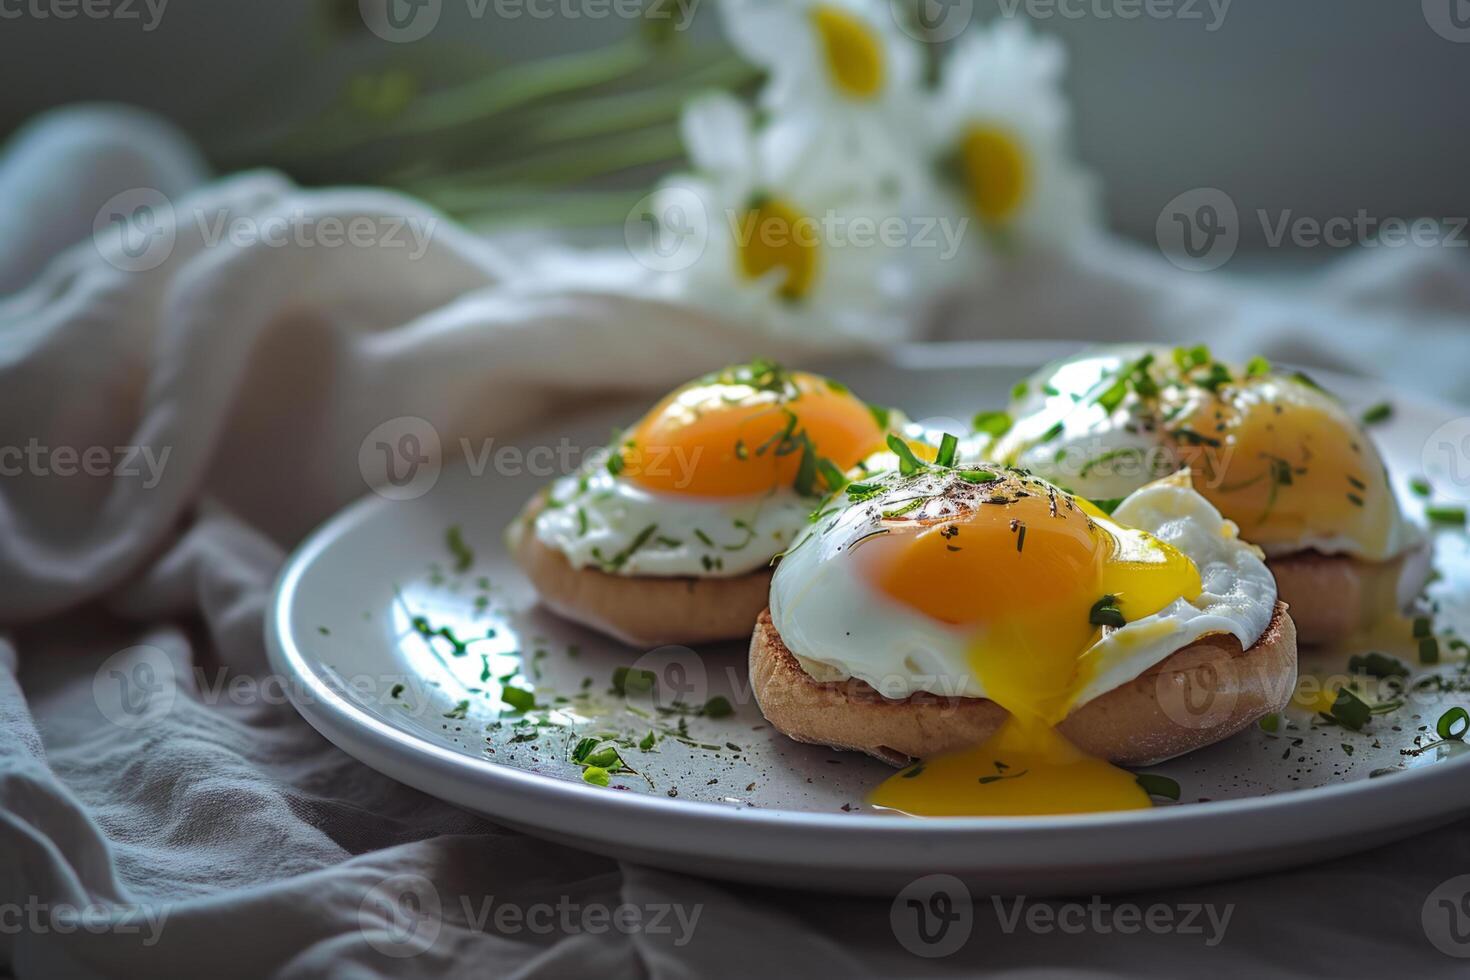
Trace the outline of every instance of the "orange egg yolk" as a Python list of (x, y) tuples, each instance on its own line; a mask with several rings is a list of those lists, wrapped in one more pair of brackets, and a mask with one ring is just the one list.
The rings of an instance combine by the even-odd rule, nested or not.
[(753, 495), (799, 484), (802, 469), (824, 460), (844, 471), (883, 447), (886, 433), (868, 406), (841, 386), (815, 375), (798, 372), (748, 377), (749, 372), (731, 371), (687, 385), (666, 397), (633, 428), (619, 450), (622, 458), (621, 476), (651, 491), (697, 497), (732, 497)]
[(1033, 491), (1000, 504), (980, 504), (963, 519), (931, 523), (888, 521), (889, 533), (869, 540), (853, 553), (862, 574), (882, 596), (966, 634), (970, 667), (986, 695), (1011, 714), (998, 732), (979, 746), (933, 760), (886, 780), (871, 797), (874, 804), (917, 815), (998, 815), (1082, 812), (1148, 807), (1149, 801), (1132, 774), (1079, 751), (1055, 730), (1094, 671), (1089, 655), (1102, 629), (1091, 621), (1094, 605), (1108, 595), (1128, 622), (1155, 614), (1179, 598), (1193, 601), (1201, 592), (1200, 574), (1188, 556), (1143, 532), (1122, 527), (1085, 502)]
[(1357, 425), (1331, 396), (1296, 381), (1264, 376), (1225, 390), (1221, 398), (1207, 398), (1186, 417), (1170, 425), (1181, 462), (1190, 466), (1196, 489), (1239, 526), (1242, 538), (1258, 545), (1298, 546), (1306, 538), (1351, 540), (1370, 558), (1387, 558), (1396, 521), (1395, 501), (1380, 457)]

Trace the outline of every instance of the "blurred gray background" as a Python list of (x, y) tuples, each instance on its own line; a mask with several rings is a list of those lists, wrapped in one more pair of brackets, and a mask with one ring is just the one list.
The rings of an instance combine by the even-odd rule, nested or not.
[[(1449, 217), (1470, 214), (1470, 0), (1233, 0), (1220, 17), (1220, 0), (1151, 0), (1170, 16), (1124, 18), (1141, 0), (976, 0), (977, 17), (1031, 9), (1036, 27), (1061, 37), (1069, 48), (1079, 154), (1102, 177), (1109, 220), (1118, 231), (1149, 242), (1162, 205), (1182, 191), (1207, 185), (1225, 189), (1245, 213), (1260, 208), (1306, 216)], [(360, 29), (356, 2), (168, 2), (157, 21), (143, 0), (127, 0), (138, 19), (58, 19), (53, 13), (69, 0), (0, 0), (0, 133), (8, 134), (34, 113), (72, 101), (101, 99), (134, 103), (166, 114), (202, 142), (213, 158), (253, 133), (316, 113), (331, 97), (355, 59), (371, 60), (387, 43)], [(627, 31), (627, 21), (528, 17), (471, 16), (469, 0), (446, 0), (433, 37), (447, 58), (491, 63), (591, 47)], [(697, 13), (695, 35), (717, 36), (719, 21), (710, 1)], [(1264, 246), (1259, 223), (1244, 222), (1242, 248)]]

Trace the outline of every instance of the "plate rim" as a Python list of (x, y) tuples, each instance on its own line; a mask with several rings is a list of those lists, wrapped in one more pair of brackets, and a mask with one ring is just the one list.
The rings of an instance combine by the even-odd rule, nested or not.
[[(1421, 819), (1470, 807), (1470, 780), (1461, 780), (1470, 754), (1387, 776), (1235, 799), (1163, 806), (1134, 811), (1006, 817), (932, 817), (916, 820), (883, 814), (806, 811), (741, 806), (609, 790), (520, 769), (433, 743), (365, 711), (326, 684), (293, 639), (292, 605), (314, 560), (344, 533), (365, 522), (389, 502), (369, 493), (334, 514), (311, 532), (292, 550), (276, 579), (266, 618), (266, 644), (271, 667), (296, 682), (285, 685), (292, 705), (324, 737), (361, 762), (432, 795), (459, 802), (472, 794), (446, 793), (442, 783), (399, 773), (432, 760), (432, 774), (442, 779), (477, 781), (485, 788), (505, 790), (522, 801), (581, 813), (581, 827), (547, 828), (576, 834), (580, 838), (690, 852), (656, 833), (671, 820), (713, 832), (734, 823), (746, 828), (802, 832), (803, 837), (820, 837), (836, 832), (885, 844), (921, 838), (937, 844), (980, 834), (1001, 840), (1051, 838), (1089, 832), (1212, 831), (1290, 813), (1302, 827), (1347, 807), (1369, 820), (1355, 824), (1350, 832), (1360, 835), (1406, 823), (1394, 805), (1371, 807), (1385, 798), (1381, 785), (1390, 782), (1432, 805), (1413, 812)], [(970, 341), (901, 345), (863, 354), (914, 371), (1042, 363), (1091, 344), (1069, 341)], [(1342, 386), (1375, 388), (1428, 411), (1464, 413), (1451, 402), (1397, 389), (1387, 382), (1318, 368), (1314, 373)], [(630, 840), (624, 829), (598, 836), (596, 811), (611, 809), (652, 829), (640, 840)], [(395, 762), (392, 773), (345, 745), (364, 737)], [(864, 857), (870, 867), (913, 866), (911, 854), (893, 851), (894, 862), (874, 861), (880, 850)], [(517, 817), (465, 801), (461, 805), (514, 821)], [(809, 853), (807, 863), (822, 864), (819, 853)], [(1291, 845), (1291, 837), (1270, 841), (1275, 846)]]

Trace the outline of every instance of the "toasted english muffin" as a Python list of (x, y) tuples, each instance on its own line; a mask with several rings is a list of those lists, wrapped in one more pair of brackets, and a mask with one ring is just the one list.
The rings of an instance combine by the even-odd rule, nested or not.
[(1267, 559), (1267, 565), (1276, 579), (1279, 598), (1289, 606), (1304, 647), (1336, 643), (1408, 607), (1423, 586), (1431, 567), (1432, 550), (1427, 542), (1386, 562), (1371, 562), (1343, 555), (1325, 555), (1312, 550)]
[(612, 574), (592, 567), (575, 568), (562, 553), (540, 541), (534, 531), (535, 516), (545, 504), (541, 494), (529, 502), (508, 533), (513, 557), (539, 594), (542, 602), (557, 614), (610, 635), (629, 645), (648, 648), (669, 644), (688, 644), (745, 638), (767, 601), (772, 572), (769, 568), (730, 577), (689, 576), (663, 577)]
[[(1057, 730), (1083, 751), (1121, 765), (1146, 765), (1184, 754), (1235, 734), (1262, 716), (1284, 709), (1294, 691), (1297, 660), (1296, 628), (1283, 603), (1278, 602), (1266, 632), (1246, 651), (1232, 635), (1208, 635), (1178, 651), (1129, 682), (1082, 705), (1057, 726)], [(993, 701), (980, 698), (950, 698), (920, 693), (901, 700), (887, 699), (860, 679), (821, 683), (808, 674), (782, 640), (766, 609), (759, 615), (751, 641), (748, 664), (754, 692), (766, 719), (786, 735), (798, 741), (863, 752), (893, 765), (977, 745), (996, 732), (1008, 713)]]

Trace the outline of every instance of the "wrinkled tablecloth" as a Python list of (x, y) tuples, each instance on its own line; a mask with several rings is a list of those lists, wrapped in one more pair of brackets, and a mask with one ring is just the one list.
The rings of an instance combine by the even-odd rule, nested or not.
[[(301, 190), (276, 173), (211, 178), (188, 143), (160, 121), (128, 110), (85, 106), (48, 115), (16, 137), (0, 159), (0, 576), (0, 962), (20, 977), (101, 976), (757, 975), (936, 975), (983, 970), (1018, 976), (1464, 974), (1465, 964), (1437, 949), (1422, 917), (1440, 883), (1470, 871), (1470, 822), (1368, 853), (1260, 878), (1159, 892), (1013, 906), (975, 895), (966, 944), (944, 958), (914, 956), (892, 926), (890, 900), (796, 893), (713, 882), (618, 862), (516, 833), (395, 783), (334, 748), (283, 703), (204, 703), (190, 688), (191, 668), (264, 676), (263, 611), (286, 550), (314, 525), (364, 491), (356, 456), (363, 436), (384, 419), (414, 414), (465, 437), (504, 434), (586, 394), (657, 390), (714, 365), (771, 350), (769, 337), (608, 285), (624, 273), (610, 256), (513, 247), (471, 234), (412, 200), (370, 189)], [(1269, 280), (1181, 272), (1141, 247), (1112, 243), (1070, 258), (1020, 261), (980, 294), (953, 298), (927, 326), (940, 337), (1205, 338), (1227, 353), (1255, 353), (1382, 376), (1416, 390), (1470, 403), (1470, 263), (1463, 248), (1360, 249), (1320, 271)], [(115, 668), (138, 645), (164, 650), (182, 687), (147, 726), (117, 724), (96, 687), (139, 679)], [(109, 233), (107, 215), (162, 199), (177, 217), (129, 241)], [(332, 247), (326, 232), (356, 224), (400, 247)], [(1196, 929), (1140, 927), (1155, 906)], [(145, 702), (161, 693), (145, 684), (121, 694)], [(803, 355), (786, 340), (773, 353)]]

